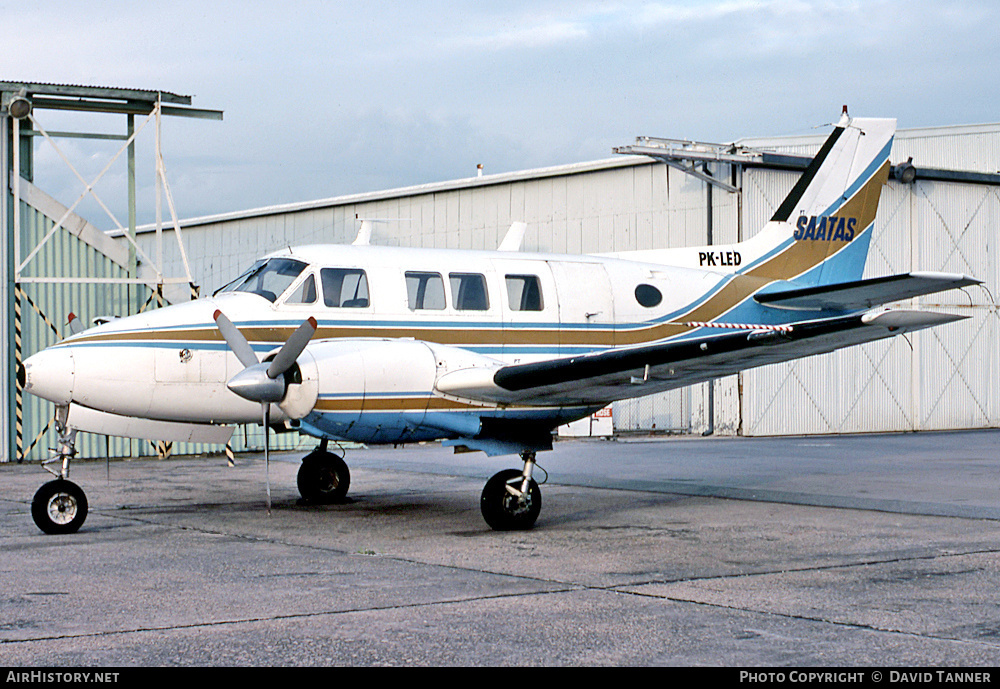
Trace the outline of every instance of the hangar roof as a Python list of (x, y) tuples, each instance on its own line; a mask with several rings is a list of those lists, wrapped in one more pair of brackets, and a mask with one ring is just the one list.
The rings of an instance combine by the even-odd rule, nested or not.
[[(430, 194), (459, 189), (503, 184), (518, 181), (577, 174), (630, 166), (654, 164), (658, 162), (645, 156), (620, 156), (615, 158), (519, 171), (479, 176), (392, 189), (326, 198), (309, 201), (275, 205), (179, 220), (181, 228), (241, 219), (309, 210), (331, 206), (372, 202), (384, 199)], [(148, 224), (136, 228), (138, 232), (155, 231), (155, 225)], [(114, 237), (120, 232), (111, 232)]]
[[(942, 181), (956, 181), (995, 185), (1000, 184), (1000, 166), (994, 166), (992, 149), (1000, 146), (1000, 123), (992, 124), (929, 127), (897, 130), (895, 154), (917, 152), (913, 147), (927, 140), (941, 142), (931, 150), (919, 149), (918, 157), (914, 164), (920, 166), (920, 178)], [(384, 199), (413, 196), (527, 180), (585, 173), (631, 166), (652, 164), (660, 161), (645, 155), (620, 155), (614, 158), (452, 180), (398, 188), (248, 209), (179, 220), (181, 227), (190, 227), (220, 222), (317, 209), (332, 206), (370, 202)], [(825, 133), (801, 136), (779, 137), (759, 137), (740, 139), (735, 145), (748, 149), (779, 152), (784, 155), (766, 155), (754, 164), (759, 166), (792, 169), (804, 169), (825, 137)], [(941, 147), (955, 147), (954, 137), (968, 137), (974, 148), (990, 150), (983, 161), (967, 154), (946, 156)], [(139, 233), (156, 230), (154, 224), (137, 227)], [(947, 165), (946, 170), (926, 165)]]
[(47, 95), (84, 98), (106, 98), (124, 100), (137, 100), (154, 102), (159, 98), (166, 102), (190, 105), (191, 97), (168, 92), (145, 89), (137, 89), (37, 82), (0, 81), (0, 91), (11, 92), (16, 92), (24, 89), (28, 95)]

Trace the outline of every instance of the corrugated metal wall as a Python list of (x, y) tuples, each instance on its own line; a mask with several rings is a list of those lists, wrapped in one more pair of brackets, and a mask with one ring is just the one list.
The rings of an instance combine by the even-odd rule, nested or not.
[[(68, 334), (66, 323), (69, 313), (74, 312), (87, 322), (95, 316), (121, 315), (129, 313), (128, 287), (124, 285), (61, 283), (28, 283), (21, 283), (21, 293), (15, 296), (19, 299), (22, 322), (22, 352), (24, 358), (58, 341)], [(21, 277), (63, 277), (80, 276), (102, 278), (126, 278), (125, 271), (95, 249), (62, 230), (49, 240), (25, 268)], [(23, 451), (25, 460), (48, 459), (48, 450), (57, 445), (57, 435), (52, 424), (53, 404), (27, 393), (23, 397)], [(151, 453), (134, 441), (80, 433), (76, 445), (79, 457), (128, 456)], [(56, 222), (21, 202), (21, 246), (24, 254), (39, 244)]]
[[(919, 180), (910, 186), (891, 180), (883, 191), (864, 277), (925, 270), (968, 274), (986, 281), (985, 287), (925, 297), (902, 305), (968, 315), (967, 321), (809, 359), (743, 372), (742, 434), (757, 435), (936, 430), (1000, 426), (1000, 388), (992, 384), (998, 372), (997, 309), (992, 297), (1000, 284), (996, 247), (1000, 216), (1000, 188), (985, 185)], [(890, 159), (900, 163), (912, 155), (917, 166), (993, 172), (1000, 167), (1000, 126), (983, 126), (900, 132)], [(745, 228), (759, 228), (797, 178), (795, 174), (756, 170), (744, 174)], [(812, 145), (779, 146), (785, 152), (813, 153), (821, 142), (817, 138)]]

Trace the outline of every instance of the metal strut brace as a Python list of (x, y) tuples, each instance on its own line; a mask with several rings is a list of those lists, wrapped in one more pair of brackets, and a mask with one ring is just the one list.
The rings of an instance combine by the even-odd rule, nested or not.
[[(42, 462), (42, 467), (57, 478), (68, 479), (70, 470), (70, 460), (76, 454), (75, 441), (77, 429), (67, 429), (68, 407), (56, 407), (55, 423), (58, 434), (58, 448), (51, 448), (53, 456), (49, 459)], [(48, 465), (56, 462), (60, 463), (59, 469), (55, 470)]]
[(509, 493), (523, 502), (527, 496), (534, 466), (536, 453), (533, 451), (526, 451), (520, 454), (524, 462), (524, 467), (522, 472), (520, 490), (519, 490), (509, 483), (506, 488)]

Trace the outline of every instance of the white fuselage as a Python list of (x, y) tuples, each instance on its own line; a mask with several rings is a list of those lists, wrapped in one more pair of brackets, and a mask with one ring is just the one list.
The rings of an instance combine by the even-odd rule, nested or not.
[(217, 308), (233, 320), (261, 359), (278, 348), (304, 319), (314, 317), (319, 325), (283, 401), (272, 408), (272, 421), (301, 420), (306, 430), (371, 441), (397, 442), (404, 437), (438, 437), (443, 433), (469, 433), (484, 415), (577, 418), (610, 400), (582, 399), (540, 410), (457, 399), (435, 388), (438, 380), (455, 370), (493, 367), (589, 353), (678, 336), (689, 329), (676, 324), (678, 315), (688, 314), (727, 277), (726, 272), (664, 266), (619, 258), (354, 246), (317, 246), (295, 249), (271, 256), (296, 262), (291, 279), (276, 282), (281, 291), (275, 294), (265, 280), (206, 298), (112, 321), (71, 337), (27, 361), (27, 385), (31, 392), (61, 405), (74, 404), (120, 416), (188, 423), (230, 424), (259, 421), (260, 405), (237, 397), (225, 384), (243, 368), (221, 337), (212, 316)]

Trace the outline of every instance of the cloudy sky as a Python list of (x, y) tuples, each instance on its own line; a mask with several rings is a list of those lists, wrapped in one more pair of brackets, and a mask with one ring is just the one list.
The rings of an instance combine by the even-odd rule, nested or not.
[[(897, 117), (901, 128), (1000, 121), (1000, 3), (879, 0), (724, 0), (640, 2), (524, 1), (321, 2), (103, 1), (86, 3), (0, 0), (1, 81), (36, 81), (161, 90), (193, 96), (193, 107), (224, 110), (223, 122), (167, 118), (163, 128), (165, 163), (180, 217), (190, 217), (473, 176), (480, 162), (488, 174), (613, 157), (611, 149), (644, 135), (726, 142), (749, 136), (800, 134), (836, 120), (844, 103), (854, 115)], [(68, 205), (83, 189), (49, 145), (36, 145), (36, 181)], [(58, 144), (87, 180), (98, 174), (118, 145), (60, 138)], [(124, 116), (80, 116), (38, 111), (39, 125), (51, 129), (124, 132)], [(151, 129), (139, 141), (140, 223), (153, 220)], [(124, 207), (124, 164), (114, 166), (96, 189), (116, 214)], [(113, 224), (96, 205), (87, 203), (82, 213), (102, 228)]]

